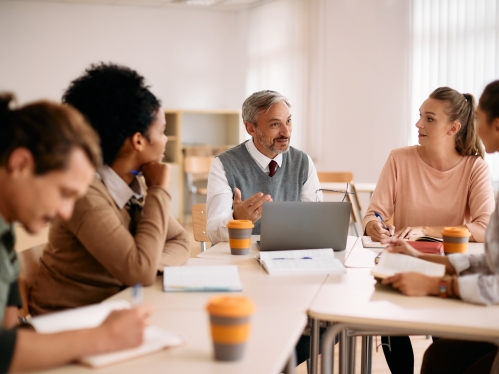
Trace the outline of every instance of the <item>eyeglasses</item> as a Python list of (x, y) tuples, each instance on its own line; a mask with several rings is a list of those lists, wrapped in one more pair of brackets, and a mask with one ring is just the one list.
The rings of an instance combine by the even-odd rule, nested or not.
[(355, 194), (355, 192), (351, 192), (347, 190), (349, 190), (349, 183), (346, 184), (346, 189), (344, 190), (340, 190), (324, 189), (320, 189), (316, 190), (316, 201), (318, 202), (320, 201), (319, 196), (319, 192), (322, 191), (339, 193), (343, 193), (344, 195), (342, 201), (343, 202), (344, 202), (348, 194)]

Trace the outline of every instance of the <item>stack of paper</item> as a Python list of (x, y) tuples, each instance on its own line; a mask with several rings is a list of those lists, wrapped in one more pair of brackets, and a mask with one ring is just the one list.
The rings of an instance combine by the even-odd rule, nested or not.
[(293, 250), (287, 251), (272, 251), (260, 253), (260, 262), (265, 269), (270, 275), (279, 274), (283, 275), (290, 274), (341, 274), (346, 272), (344, 266), (338, 259), (334, 258), (334, 252), (332, 248), (326, 249)]
[[(39, 333), (54, 333), (63, 331), (97, 327), (102, 323), (113, 310), (117, 310), (130, 308), (129, 302), (124, 300), (117, 300), (54, 313), (32, 318), (30, 322)], [(150, 326), (145, 329), (143, 344), (135, 348), (129, 349), (103, 354), (88, 356), (80, 359), (80, 362), (91, 367), (98, 367), (107, 365), (160, 350), (161, 349), (182, 344), (184, 340), (182, 336), (165, 330), (156, 326)]]
[(163, 290), (166, 292), (213, 292), (236, 291), (242, 291), (242, 286), (238, 272), (237, 266), (232, 265), (226, 266), (181, 266), (165, 267), (163, 275)]

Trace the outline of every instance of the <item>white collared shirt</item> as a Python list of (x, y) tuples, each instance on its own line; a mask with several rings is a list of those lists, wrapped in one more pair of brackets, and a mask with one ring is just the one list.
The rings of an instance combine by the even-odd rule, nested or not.
[(129, 185), (109, 166), (104, 164), (99, 169), (97, 173), (98, 176), (102, 181), (108, 190), (111, 196), (119, 209), (122, 209), (133, 196), (139, 199), (144, 196), (144, 191), (136, 176), (130, 185)]
[[(213, 162), (210, 169), (208, 179), (207, 204), (207, 233), (213, 245), (222, 241), (228, 241), (228, 232), (227, 225), (229, 221), (234, 219), (232, 210), (233, 196), (233, 192), (230, 187), (222, 163), (218, 157)], [(320, 187), (315, 166), (311, 158), (307, 155), (309, 162), (309, 167), (307, 180), (303, 186), (301, 194), (300, 201), (317, 201), (316, 192)], [(253, 139), (251, 139), (245, 143), (245, 145), (249, 153), (259, 167), (267, 174), (269, 174), (269, 164), (272, 159), (269, 158), (260, 152), (254, 144)], [(273, 160), (277, 162), (278, 168), (282, 166), (283, 154), (278, 154)], [(322, 202), (322, 194), (319, 194), (319, 198)]]

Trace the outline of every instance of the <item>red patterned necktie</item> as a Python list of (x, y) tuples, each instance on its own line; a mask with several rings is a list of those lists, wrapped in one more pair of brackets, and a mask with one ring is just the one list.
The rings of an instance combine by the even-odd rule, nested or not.
[(269, 176), (272, 177), (274, 176), (277, 168), (277, 162), (273, 160), (271, 160), (269, 164), (269, 168), (270, 172), (269, 171)]

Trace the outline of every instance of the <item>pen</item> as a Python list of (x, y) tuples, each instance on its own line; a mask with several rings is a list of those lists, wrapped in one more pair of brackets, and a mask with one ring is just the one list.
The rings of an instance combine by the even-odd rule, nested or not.
[(130, 169), (130, 173), (134, 175), (135, 176), (141, 176), (142, 174), (142, 172), (132, 169), (131, 171)]
[(380, 252), (375, 258), (374, 260), (375, 264), (378, 264), (379, 262), (380, 257), (383, 252)]
[(272, 260), (288, 260), (303, 259), (312, 259), (312, 257), (302, 257), (300, 258), (272, 258)]
[(142, 302), (142, 288), (141, 284), (135, 284), (132, 289), (132, 304), (135, 306), (140, 305)]
[[(378, 212), (374, 211), (374, 213), (377, 218), (381, 223), (384, 229), (388, 231), (390, 233), (388, 226), (386, 224), (384, 220), (380, 214)], [(394, 235), (390, 234), (390, 237), (394, 237), (392, 236)]]

